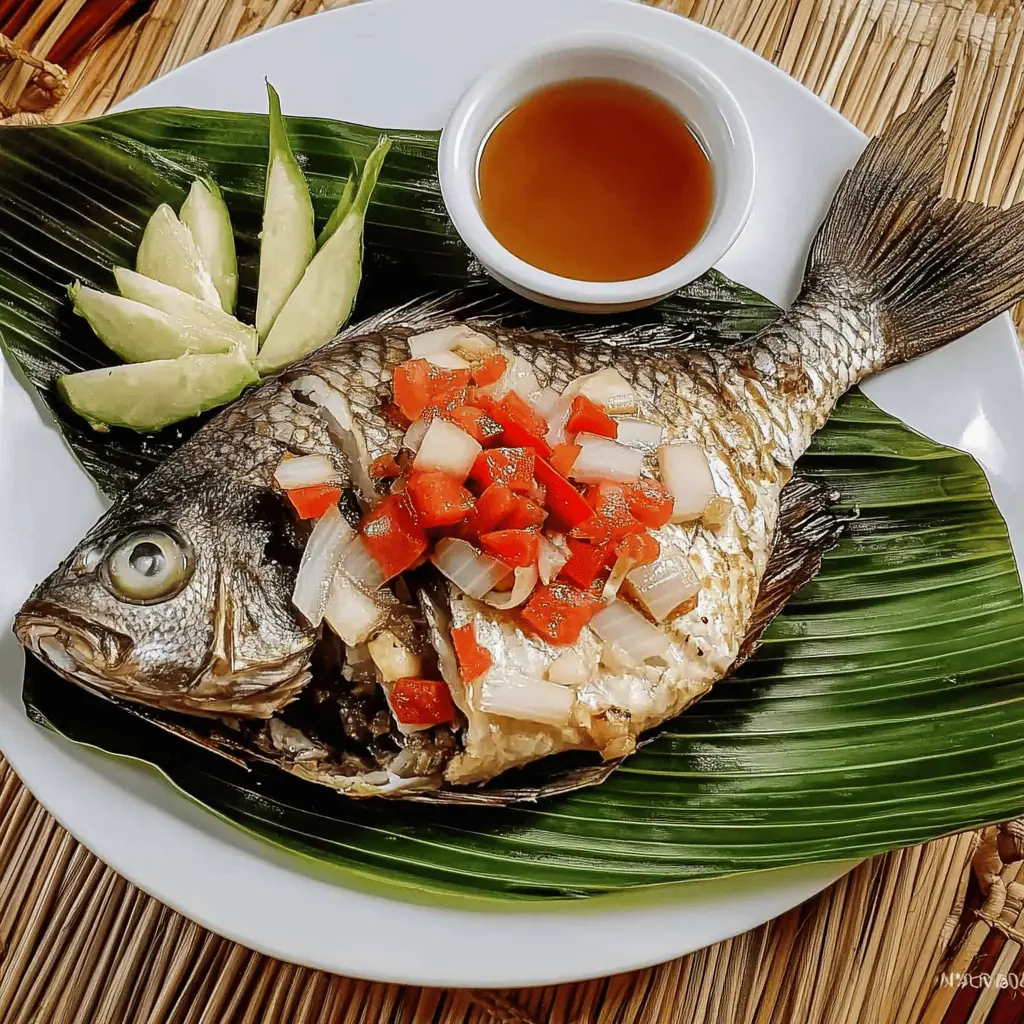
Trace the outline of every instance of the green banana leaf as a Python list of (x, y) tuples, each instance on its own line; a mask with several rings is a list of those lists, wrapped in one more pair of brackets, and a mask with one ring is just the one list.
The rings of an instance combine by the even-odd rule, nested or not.
[[(182, 744), (129, 712), (60, 680), (32, 661), (23, 693), (30, 716), (75, 740), (153, 764), (193, 798), (254, 834), (368, 880), (417, 891), (510, 899), (566, 898), (817, 861), (858, 858), (1024, 812), (1024, 599), (1008, 536), (981, 469), (970, 457), (925, 440), (856, 393), (847, 396), (798, 468), (839, 490), (842, 508), (859, 513), (816, 577), (769, 627), (760, 651), (735, 675), (665, 729), (600, 787), (543, 803), (495, 809), (348, 800), (265, 767), (247, 770)], [(2, 130), (0, 141), (0, 330), (9, 351), (44, 395), (56, 372), (107, 360), (103, 350), (66, 308), (62, 288), (73, 276), (108, 288), (111, 263), (129, 263), (146, 218), (158, 201), (179, 202), (192, 175), (211, 174), (223, 188), (235, 222), (241, 259), (243, 314), (250, 313), (267, 123), (259, 117), (158, 109), (70, 127)], [(433, 172), (433, 135), (396, 133), (398, 141), (370, 210), (361, 315), (424, 292), (477, 281), (480, 275), (445, 219)], [(630, 323), (655, 332), (659, 323), (687, 323), (714, 341), (757, 331), (776, 311), (764, 299), (716, 275)], [(318, 217), (325, 218), (348, 173), (378, 137), (376, 131), (324, 121), (293, 120), (294, 145), (312, 182)], [(149, 439), (88, 433), (49, 399), (70, 446), (107, 493), (116, 493), (181, 440), (179, 431)]]
[[(161, 202), (179, 209), (194, 178), (209, 175), (220, 185), (232, 217), (239, 263), (238, 316), (254, 323), (260, 229), (268, 138), (267, 117), (161, 108), (110, 116), (85, 123), (42, 128), (8, 127), (0, 129), (0, 339), (48, 405), (76, 457), (105, 493), (113, 497), (129, 488), (197, 428), (203, 417), (144, 438), (123, 430), (99, 436), (61, 402), (52, 384), (59, 375), (118, 362), (71, 309), (65, 287), (76, 278), (93, 287), (116, 292), (113, 266), (132, 266), (147, 220)], [(486, 278), (448, 220), (436, 175), (437, 132), (387, 132), (394, 140), (368, 210), (365, 235), (365, 271), (354, 320), (431, 292), (478, 284)], [(698, 336), (730, 339), (760, 329), (777, 314), (774, 305), (747, 289), (713, 272), (655, 309), (627, 316), (623, 322), (655, 330), (659, 324), (688, 325)], [(288, 118), (290, 139), (309, 183), (318, 229), (327, 222), (351, 174), (360, 167), (380, 137), (378, 129), (316, 119)]]

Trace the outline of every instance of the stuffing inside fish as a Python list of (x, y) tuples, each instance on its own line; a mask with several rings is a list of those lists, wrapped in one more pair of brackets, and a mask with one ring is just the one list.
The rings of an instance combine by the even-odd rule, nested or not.
[[(941, 126), (952, 84), (948, 82), (871, 144), (845, 179), (811, 248), (801, 295), (773, 325), (748, 341), (718, 348), (668, 336), (646, 345), (613, 326), (537, 334), (465, 313), (455, 296), (402, 307), (350, 330), (222, 412), (106, 515), (28, 601), (15, 622), (20, 642), (65, 677), (146, 711), (155, 720), (229, 756), (258, 757), (347, 793), (433, 799), (562, 751), (595, 750), (609, 766), (632, 752), (644, 732), (682, 712), (746, 657), (769, 618), (814, 572), (837, 531), (821, 488), (792, 478), (797, 461), (845, 391), (870, 375), (954, 340), (1007, 308), (1024, 294), (1024, 207), (1000, 211), (939, 199), (945, 155)], [(483, 534), (469, 527), (490, 477), (472, 495), (462, 486), (481, 452), (496, 441), (529, 463), (513, 504)], [(398, 386), (411, 388), (420, 361), (429, 380), (461, 381), (460, 401), (409, 407)], [(297, 492), (319, 487), (328, 503), (306, 521)], [(600, 782), (606, 767), (574, 776), (573, 785)], [(603, 555), (593, 574), (567, 558)], [(556, 785), (508, 800), (560, 792)]]

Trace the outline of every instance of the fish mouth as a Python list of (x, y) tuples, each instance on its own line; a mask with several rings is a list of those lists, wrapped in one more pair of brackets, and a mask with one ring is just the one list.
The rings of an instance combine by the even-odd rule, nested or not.
[(35, 599), (27, 602), (16, 617), (14, 627), (15, 634), (24, 646), (62, 675), (76, 678), (85, 677), (95, 678), (99, 673), (115, 671), (125, 663), (133, 647), (132, 641), (128, 636), (46, 600)]

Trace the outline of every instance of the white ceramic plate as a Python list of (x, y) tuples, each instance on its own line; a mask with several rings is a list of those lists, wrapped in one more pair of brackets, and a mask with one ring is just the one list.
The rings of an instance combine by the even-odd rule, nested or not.
[[(481, 911), (414, 905), (347, 889), (303, 861), (243, 834), (196, 806), (151, 772), (66, 743), (27, 722), (20, 701), (22, 658), (7, 626), (29, 589), (73, 546), (102, 510), (98, 495), (16, 379), (0, 363), (0, 562), (4, 567), (0, 614), (0, 746), (36, 796), (86, 846), (143, 889), (220, 934), (285, 959), (350, 975), (427, 985), (522, 986), (597, 976), (659, 962), (754, 927), (814, 894), (850, 866), (820, 865), (730, 880), (665, 888), (628, 902), (597, 899), (553, 906)], [(586, 27), (633, 33), (696, 52), (728, 84), (743, 105), (754, 134), (758, 174), (753, 216), (720, 268), (782, 304), (794, 296), (809, 241), (841, 175), (865, 142), (855, 129), (781, 72), (727, 39), (674, 15), (611, 0), (378, 0), (290, 24), (208, 55), (139, 92), (126, 106), (179, 105), (245, 111), (265, 111), (264, 75), (277, 85), (286, 111), (405, 128), (438, 128), (465, 86), (494, 60), (550, 36)], [(1006, 317), (963, 341), (873, 381), (866, 390), (874, 400), (929, 436), (975, 454), (988, 474), (1018, 555), (1024, 550), (1024, 478), (1017, 425), (1024, 398), (1024, 375), (1013, 329)]]

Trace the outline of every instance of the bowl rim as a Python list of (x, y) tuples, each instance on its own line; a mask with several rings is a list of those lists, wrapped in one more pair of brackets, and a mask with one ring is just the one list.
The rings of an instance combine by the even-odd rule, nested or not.
[[(661, 300), (706, 272), (729, 250), (748, 221), (754, 201), (755, 153), (752, 135), (743, 110), (727, 85), (694, 55), (668, 45), (605, 31), (578, 31), (521, 50), (476, 79), (461, 96), (443, 128), (438, 150), (438, 170), (442, 197), (457, 232), (487, 270), (500, 281), (535, 298), (588, 307), (627, 308)], [(493, 125), (482, 132), (472, 131), (477, 109), (497, 94), (508, 92), (511, 104), (530, 94), (511, 87), (517, 70), (547, 58), (588, 51), (604, 51), (650, 60), (668, 72), (693, 84), (716, 105), (731, 139), (728, 192), (720, 199), (716, 197), (709, 226), (693, 248), (675, 263), (650, 275), (622, 281), (587, 281), (564, 277), (536, 267), (506, 249), (488, 228), (478, 207), (476, 181), (479, 155)], [(701, 124), (694, 122), (694, 129), (700, 135)], [(714, 173), (716, 159), (709, 153)]]

